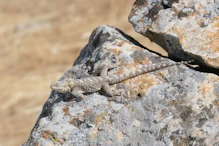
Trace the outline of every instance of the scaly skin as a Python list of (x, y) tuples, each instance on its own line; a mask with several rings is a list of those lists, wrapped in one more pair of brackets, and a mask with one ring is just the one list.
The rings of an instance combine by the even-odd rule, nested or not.
[(139, 75), (158, 70), (164, 68), (176, 65), (179, 65), (187, 63), (191, 63), (192, 61), (184, 61), (180, 62), (171, 62), (173, 63), (165, 62), (160, 62), (156, 64), (149, 65), (145, 65), (140, 69), (133, 71), (130, 72), (126, 74), (107, 75), (108, 69), (116, 68), (113, 66), (111, 67), (107, 66), (103, 68), (100, 74), (100, 76), (93, 76), (80, 79), (72, 79), (61, 81), (55, 81), (51, 84), (50, 88), (58, 92), (63, 93), (69, 92), (75, 96), (78, 97), (82, 98), (84, 97), (83, 93), (91, 93), (101, 90), (99, 89), (104, 89), (105, 92), (110, 96), (119, 95), (120, 93), (115, 90), (113, 91), (110, 87), (109, 85), (115, 84), (131, 78), (135, 77)]

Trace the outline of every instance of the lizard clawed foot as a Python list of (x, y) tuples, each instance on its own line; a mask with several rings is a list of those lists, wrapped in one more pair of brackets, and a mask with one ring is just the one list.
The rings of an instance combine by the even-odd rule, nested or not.
[(80, 101), (86, 97), (81, 93), (73, 92), (70, 93), (75, 97), (76, 102), (77, 101)]
[(114, 97), (110, 97), (106, 98), (109, 100), (107, 101), (112, 101), (124, 104), (125, 102), (126, 104), (128, 100), (127, 99), (125, 96), (112, 96)]
[(108, 97), (108, 100), (111, 101), (115, 101), (121, 103), (126, 103), (127, 101), (127, 99), (128, 95), (124, 89), (117, 89), (113, 91), (113, 95), (110, 96), (112, 97)]

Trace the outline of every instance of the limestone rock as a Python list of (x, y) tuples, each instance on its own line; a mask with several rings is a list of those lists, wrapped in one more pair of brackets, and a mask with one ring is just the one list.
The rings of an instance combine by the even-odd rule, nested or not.
[[(125, 81), (113, 86), (129, 91), (129, 96), (126, 103), (121, 103), (117, 101), (109, 101), (104, 92), (99, 92), (88, 94), (82, 101), (77, 101), (69, 94), (63, 94), (52, 91), (51, 95), (45, 104), (43, 110), (34, 127), (27, 142), (22, 146), (36, 146), (53, 145), (57, 146), (62, 145), (67, 146), (72, 145), (77, 146), (100, 145), (104, 146), (111, 145), (119, 146), (120, 145), (164, 146), (179, 145), (219, 145), (219, 77), (213, 74), (198, 72), (184, 65), (179, 66), (174, 66), (148, 73)], [(94, 74), (99, 66), (104, 63), (111, 64), (119, 61), (125, 64), (110, 71), (109, 74), (121, 74), (137, 68), (144, 64), (149, 64), (159, 62), (163, 60), (170, 61), (155, 54), (144, 48), (134, 40), (116, 28), (103, 25), (97, 28), (92, 34), (88, 43), (83, 50), (71, 69), (65, 72), (60, 80), (71, 78), (82, 78)]]
[(136, 0), (130, 15), (129, 20), (133, 25), (136, 31), (142, 34), (151, 39), (151, 41), (155, 42), (167, 50), (171, 58), (176, 58), (185, 60), (194, 58), (202, 64), (208, 66), (219, 69), (219, 0)]

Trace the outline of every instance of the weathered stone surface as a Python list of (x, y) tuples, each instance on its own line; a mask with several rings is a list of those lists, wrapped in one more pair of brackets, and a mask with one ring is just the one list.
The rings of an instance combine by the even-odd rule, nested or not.
[(136, 0), (130, 15), (129, 20), (133, 25), (136, 31), (144, 35), (161, 46), (168, 51), (170, 58), (190, 59), (194, 58), (201, 63), (208, 66), (219, 69), (219, 0)]
[[(52, 145), (72, 145), (77, 146), (100, 145), (106, 146), (109, 145), (132, 145), (155, 146), (188, 145), (215, 145), (219, 144), (219, 77), (213, 74), (198, 72), (184, 65), (171, 67), (142, 75), (125, 81), (119, 84), (113, 86), (123, 88), (130, 92), (130, 96), (127, 103), (121, 103), (114, 101), (109, 101), (103, 92), (88, 94), (82, 101), (77, 101), (68, 94), (62, 94), (53, 91), (45, 104), (41, 115), (31, 133), (29, 139), (23, 146), (39, 145), (37, 146)], [(64, 73), (60, 80), (68, 78), (81, 78), (94, 73), (98, 66), (104, 63), (109, 64), (119, 61), (126, 64), (110, 71), (109, 74), (121, 74), (142, 66), (140, 64), (149, 64), (158, 62), (162, 60), (168, 60), (148, 51), (144, 49), (134, 40), (115, 28), (106, 26), (99, 26), (92, 34), (88, 44), (83, 50), (71, 69)]]

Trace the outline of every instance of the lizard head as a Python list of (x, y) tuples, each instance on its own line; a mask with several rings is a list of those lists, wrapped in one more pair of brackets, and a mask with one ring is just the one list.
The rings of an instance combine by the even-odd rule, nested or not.
[(69, 87), (69, 82), (58, 81), (54, 81), (51, 85), (50, 87), (51, 89), (56, 91), (62, 93), (70, 92), (71, 90), (70, 85)]

